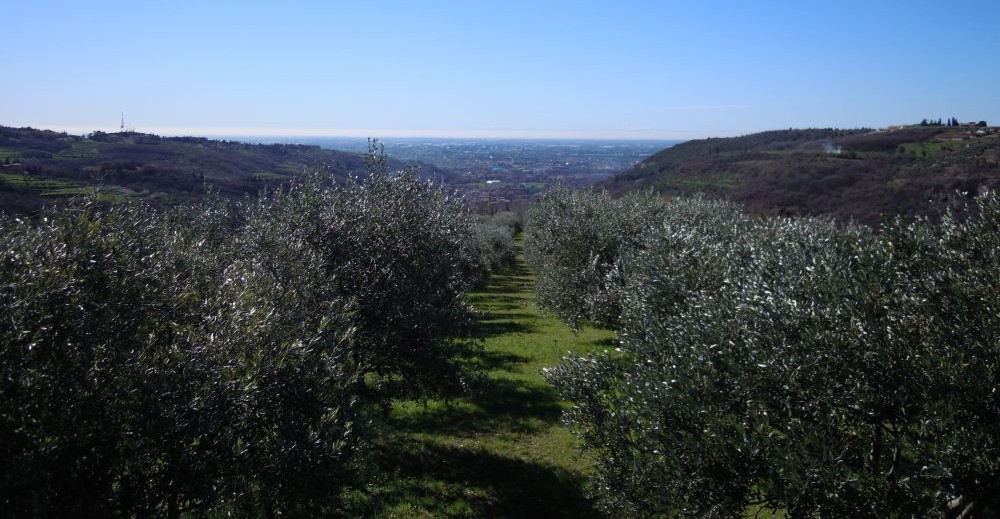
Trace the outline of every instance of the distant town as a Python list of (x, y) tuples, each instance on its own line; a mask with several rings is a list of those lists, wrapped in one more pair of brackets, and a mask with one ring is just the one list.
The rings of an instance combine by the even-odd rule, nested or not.
[[(648, 157), (680, 141), (525, 140), (503, 139), (474, 139), (394, 138), (381, 141), (390, 157), (406, 161), (415, 161), (436, 166), (448, 171), (447, 178), (441, 179), (464, 193), (471, 208), (480, 211), (510, 210), (536, 198), (537, 194), (553, 183), (560, 182), (572, 186), (588, 185), (626, 170)], [(323, 147), (348, 151), (361, 151), (367, 147), (367, 140), (338, 138), (326, 139), (313, 138), (296, 141), (305, 144), (317, 144)]]

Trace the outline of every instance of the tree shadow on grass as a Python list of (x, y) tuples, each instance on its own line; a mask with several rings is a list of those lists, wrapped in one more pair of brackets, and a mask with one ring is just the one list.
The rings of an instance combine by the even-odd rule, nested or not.
[[(569, 517), (577, 518), (600, 517), (582, 490), (585, 480), (579, 475), (560, 468), (499, 455), (485, 450), (450, 446), (410, 437), (396, 437), (382, 446), (378, 469), (384, 479), (368, 504), (374, 508), (392, 503), (417, 502), (433, 516), (488, 517)], [(378, 510), (369, 510), (363, 515), (380, 515)]]
[(528, 362), (529, 358), (525, 356), (507, 352), (495, 351), (484, 351), (480, 352), (473, 358), (468, 361), (468, 366), (473, 369), (479, 370), (484, 372), (493, 371), (514, 371), (518, 365)]
[(611, 348), (618, 347), (620, 343), (617, 336), (608, 337), (591, 341), (587, 344), (600, 347)]
[(494, 276), (487, 287), (476, 292), (487, 294), (512, 293), (519, 293), (524, 291), (525, 287), (534, 285), (533, 278), (528, 270), (523, 267), (513, 269), (504, 275)]
[(473, 303), (478, 310), (482, 312), (508, 312), (510, 313), (505, 315), (511, 315), (520, 311), (524, 310), (524, 305), (521, 301), (514, 299), (509, 301), (497, 302), (486, 304), (479, 304)]
[[(515, 321), (533, 320), (537, 319), (537, 316), (533, 314), (524, 312), (512, 312), (498, 313), (494, 311), (485, 311), (478, 314), (480, 321), (517, 320)], [(493, 310), (505, 310), (503, 309), (490, 309)]]
[(394, 417), (390, 420), (392, 429), (405, 432), (452, 435), (463, 435), (500, 432), (529, 433), (537, 432), (541, 428), (558, 422), (563, 410), (557, 391), (549, 385), (528, 383), (510, 379), (487, 379), (480, 382), (460, 403), (445, 403), (424, 409), (419, 412)]
[[(377, 450), (367, 459), (366, 470), (371, 470), (375, 479), (346, 510), (348, 516), (493, 517), (565, 517), (580, 518), (603, 517), (584, 494), (585, 478), (579, 472), (488, 450), (478, 444), (478, 440), (490, 438), (497, 433), (529, 434), (545, 430), (559, 421), (564, 405), (554, 388), (540, 380), (525, 380), (512, 375), (477, 378), (468, 392), (453, 400), (435, 401), (420, 409), (409, 407), (387, 418), (386, 433), (376, 443)], [(480, 333), (486, 337), (515, 333), (529, 334), (535, 332), (534, 315), (516, 311), (526, 305), (525, 289), (533, 284), (533, 276), (520, 261), (517, 266), (492, 280), (490, 286), (470, 297), (470, 301), (482, 311)], [(484, 373), (502, 371), (514, 372), (531, 358), (510, 352), (481, 351), (468, 361)]]
[(495, 309), (497, 307), (510, 306), (518, 308), (523, 308), (528, 300), (518, 295), (490, 294), (478, 293), (470, 296), (469, 301), (476, 307)]
[(480, 322), (477, 331), (477, 336), (481, 338), (486, 338), (510, 334), (527, 334), (531, 333), (535, 330), (535, 326), (523, 322), (503, 320), (487, 321)]

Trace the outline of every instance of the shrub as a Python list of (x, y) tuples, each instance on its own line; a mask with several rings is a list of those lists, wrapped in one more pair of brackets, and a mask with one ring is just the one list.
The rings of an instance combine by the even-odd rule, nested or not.
[[(465, 381), (460, 361), (474, 350), (474, 344), (467, 339), (472, 336), (473, 315), (465, 300), (465, 294), (475, 281), (478, 259), (472, 245), (473, 235), (471, 220), (457, 194), (418, 178), (414, 170), (389, 175), (379, 163), (384, 157), (372, 156), (372, 173), (362, 182), (351, 180), (329, 194), (331, 201), (323, 205), (317, 217), (315, 243), (326, 269), (332, 273), (335, 290), (354, 303), (353, 323), (357, 334), (357, 356), (364, 372), (375, 375), (383, 382), (399, 379), (410, 394), (425, 395), (429, 392), (455, 387)], [(323, 190), (314, 185), (302, 187), (306, 192)]]
[(11, 516), (132, 516), (196, 514), (273, 515), (323, 515), (335, 510), (340, 489), (355, 477), (354, 456), (364, 448), (370, 411), (387, 403), (390, 393), (370, 390), (380, 380), (403, 380), (410, 393), (422, 395), (460, 379), (460, 357), (470, 349), (462, 337), (471, 319), (463, 298), (476, 266), (469, 218), (456, 197), (408, 173), (388, 174), (382, 156), (371, 155), (371, 177), (332, 189), (320, 173), (305, 178), (286, 189), (233, 205), (216, 199), (160, 213), (139, 203), (97, 208), (89, 203), (50, 211), (37, 223), (0, 218), (0, 433), (0, 511)]
[(614, 200), (605, 192), (596, 193), (575, 191), (560, 184), (542, 195), (536, 208), (529, 213), (525, 234), (525, 258), (536, 272), (536, 295), (539, 305), (554, 312), (573, 326), (582, 321), (610, 324), (617, 322), (621, 310), (608, 284), (608, 274), (624, 252), (637, 249), (641, 244), (640, 235), (662, 211), (663, 203), (651, 193), (630, 195)]
[(517, 253), (515, 242), (515, 235), (519, 226), (516, 222), (506, 216), (511, 214), (498, 213), (497, 215), (481, 216), (476, 219), (472, 227), (472, 237), (469, 246), (473, 253), (477, 255), (476, 285), (480, 287), (485, 286), (491, 274), (514, 265)]
[[(142, 206), (130, 205), (99, 211), (87, 206), (52, 213), (41, 226), (5, 220), (3, 232), (6, 244), (0, 274), (0, 297), (4, 311), (0, 368), (4, 379), (0, 433), (3, 437), (3, 508), (16, 515), (143, 515), (155, 512), (173, 517), (184, 511), (208, 510), (224, 501), (236, 506), (269, 509), (297, 506), (300, 488), (321, 480), (324, 487), (336, 489), (334, 476), (358, 438), (351, 432), (356, 412), (349, 390), (357, 377), (346, 357), (350, 334), (343, 304), (334, 298), (322, 302), (323, 317), (306, 305), (317, 301), (283, 297), (285, 290), (260, 264), (267, 259), (235, 246), (230, 252), (207, 247), (211, 236), (169, 225), (163, 217)], [(317, 279), (308, 270), (298, 272), (299, 288), (306, 292)]]
[(662, 514), (689, 517), (739, 517), (751, 506), (783, 510), (795, 517), (945, 516), (967, 511), (988, 514), (997, 511), (997, 442), (993, 433), (1000, 422), (1000, 401), (996, 397), (1000, 299), (995, 280), (1000, 278), (1000, 202), (991, 194), (980, 199), (977, 214), (965, 221), (890, 223), (880, 236), (860, 227), (842, 227), (813, 219), (775, 219), (752, 222), (736, 216), (700, 220), (687, 231), (665, 222), (648, 232), (644, 245), (617, 266), (622, 288), (621, 354), (568, 358), (546, 375), (574, 405), (565, 417), (599, 459), (594, 490), (607, 510), (616, 515)]

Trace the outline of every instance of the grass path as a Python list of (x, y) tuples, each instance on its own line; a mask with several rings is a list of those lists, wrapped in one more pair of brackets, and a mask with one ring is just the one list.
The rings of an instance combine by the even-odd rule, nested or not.
[(471, 395), (448, 402), (396, 402), (389, 420), (390, 430), (376, 457), (378, 481), (371, 487), (362, 507), (365, 515), (381, 517), (599, 517), (582, 491), (589, 463), (581, 458), (574, 438), (560, 422), (560, 413), (567, 405), (541, 377), (540, 368), (556, 365), (566, 352), (583, 353), (612, 347), (611, 331), (587, 328), (575, 334), (557, 318), (540, 313), (533, 300), (534, 277), (520, 257), (516, 266), (504, 274), (495, 276), (488, 288), (471, 296), (471, 303), (481, 315), (481, 333), (484, 338), (484, 353), (479, 357), (488, 377)]

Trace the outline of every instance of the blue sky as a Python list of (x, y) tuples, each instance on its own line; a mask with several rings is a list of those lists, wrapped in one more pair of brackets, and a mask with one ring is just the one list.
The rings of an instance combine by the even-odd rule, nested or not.
[(130, 2), (13, 0), (0, 9), (4, 43), (0, 48), (0, 124), (62, 129), (75, 133), (117, 130), (121, 111), (135, 130), (166, 134), (660, 138), (690, 138), (733, 135), (774, 128), (883, 126), (940, 117), (1000, 123), (1000, 10), (999, 1), (730, 1), (524, 1), (238, 2), (210, 1)]

